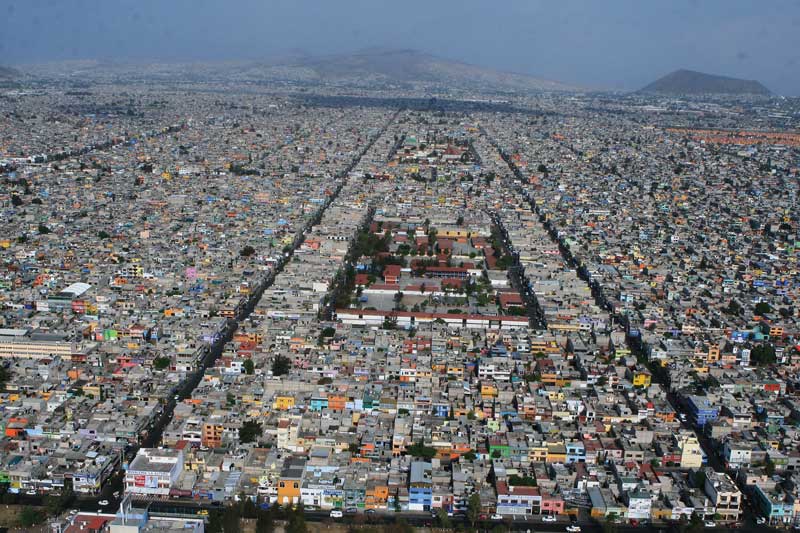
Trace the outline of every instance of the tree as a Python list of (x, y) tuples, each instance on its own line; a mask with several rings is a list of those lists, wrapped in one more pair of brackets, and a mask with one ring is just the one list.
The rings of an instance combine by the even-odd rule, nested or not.
[(239, 498), (241, 510), (241, 517), (248, 519), (253, 519), (257, 518), (258, 510), (252, 498), (248, 497), (243, 491)]
[(252, 246), (248, 245), (247, 245), (240, 250), (240, 256), (245, 257), (249, 257), (255, 254), (255, 250)]
[(698, 470), (694, 472), (692, 481), (694, 487), (702, 489), (705, 485), (706, 479), (706, 473), (702, 470)]
[(51, 231), (47, 226), (43, 224), (39, 224), (37, 229), (39, 234), (47, 234), (51, 233)]
[(278, 354), (275, 357), (272, 363), (271, 369), (274, 376), (281, 376), (289, 373), (291, 366), (292, 362), (290, 358), (286, 356)]
[(762, 316), (766, 314), (770, 313), (771, 309), (769, 304), (766, 302), (761, 301), (757, 303), (754, 311), (756, 315)]
[(20, 516), (20, 522), (22, 526), (27, 527), (31, 527), (35, 525), (39, 524), (45, 521), (46, 517), (45, 513), (38, 509), (29, 506), (25, 506), (22, 510)]
[(243, 366), (244, 370), (247, 375), (253, 375), (255, 367), (254, 362), (250, 359), (245, 359)]
[(525, 476), (511, 475), (509, 478), (509, 485), (514, 486), (526, 486), (533, 487), (537, 486), (536, 479), (529, 476)]
[(9, 370), (4, 366), (0, 365), (0, 391), (5, 390), (5, 384), (9, 381), (11, 376)]
[(693, 512), (690, 518), (689, 522), (688, 531), (693, 532), (697, 532), (702, 531), (704, 526), (702, 518), (698, 514)]
[(170, 358), (165, 356), (166, 357), (156, 357), (153, 361), (153, 368), (156, 370), (161, 371), (169, 367), (171, 360)]
[(286, 533), (307, 533), (308, 529), (305, 520), (302, 505), (300, 505), (296, 510), (290, 511), (290, 514), (288, 518), (288, 523), (285, 529)]
[(467, 509), (467, 517), (472, 527), (474, 527), (480, 515), (482, 506), (480, 496), (476, 491), (469, 497)]
[(606, 518), (602, 525), (602, 529), (603, 533), (617, 533), (618, 528), (614, 522), (616, 517), (615, 513), (610, 513)]
[(271, 512), (268, 510), (259, 510), (257, 516), (256, 525), (255, 527), (256, 533), (272, 533), (274, 530), (274, 524)]
[(725, 311), (728, 314), (737, 316), (741, 314), (742, 310), (741, 306), (733, 299), (731, 299)]
[(414, 444), (407, 448), (407, 452), (413, 457), (422, 458), (429, 460), (436, 456), (436, 449), (432, 447), (425, 446), (422, 440)]
[(238, 506), (233, 505), (226, 508), (223, 515), (222, 526), (224, 533), (238, 533), (241, 529), (241, 519)]
[(256, 441), (263, 433), (263, 427), (256, 421), (249, 420), (244, 422), (242, 426), (239, 430), (239, 437), (240, 443), (248, 443)]
[(465, 460), (470, 461), (474, 461), (477, 457), (475, 452), (471, 450), (470, 451), (466, 453), (462, 456)]
[(101, 239), (106, 239), (110, 238), (110, 235), (105, 231), (102, 230), (98, 232), (98, 237)]
[(448, 515), (446, 509), (440, 508), (437, 512), (436, 519), (439, 527), (443, 528), (448, 529), (452, 528), (452, 521)]
[(68, 508), (71, 507), (75, 499), (75, 495), (71, 488), (65, 487), (59, 495), (53, 495), (51, 494), (45, 497), (45, 507), (47, 511), (47, 514), (55, 516), (60, 514)]
[(23, 201), (18, 195), (14, 194), (13, 194), (11, 198), (11, 202), (14, 207), (18, 207), (22, 206), (24, 202)]
[(774, 347), (770, 344), (766, 343), (765, 344), (761, 344), (751, 349), (750, 359), (752, 363), (758, 366), (762, 366), (776, 363), (777, 358)]

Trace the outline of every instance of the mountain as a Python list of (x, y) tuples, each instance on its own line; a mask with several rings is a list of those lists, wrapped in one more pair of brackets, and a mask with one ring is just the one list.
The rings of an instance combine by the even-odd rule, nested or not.
[(20, 77), (20, 72), (14, 69), (7, 67), (0, 66), (0, 80), (11, 80)]
[(275, 65), (288, 69), (298, 69), (308, 73), (322, 82), (352, 84), (374, 83), (416, 85), (436, 85), (504, 90), (534, 90), (577, 91), (576, 87), (523, 74), (505, 72), (442, 58), (410, 49), (378, 49), (362, 50), (354, 53), (320, 56), (304, 56), (299, 54), (292, 60), (279, 62)]
[(393, 87), (403, 89), (456, 89), (502, 91), (580, 91), (576, 87), (527, 75), (505, 72), (441, 58), (414, 50), (368, 49), (353, 53), (316, 56), (300, 50), (291, 50), (269, 60), (251, 61), (163, 63), (159, 62), (132, 64), (119, 61), (78, 60), (26, 66), (26, 73), (38, 78), (83, 83), (90, 81), (133, 81), (152, 80), (202, 82), (235, 82), (256, 83), (287, 82), (295, 84), (328, 85), (351, 88)]
[(639, 92), (675, 95), (719, 94), (736, 95), (771, 95), (770, 91), (758, 81), (739, 79), (682, 69), (673, 72), (657, 80), (643, 88)]

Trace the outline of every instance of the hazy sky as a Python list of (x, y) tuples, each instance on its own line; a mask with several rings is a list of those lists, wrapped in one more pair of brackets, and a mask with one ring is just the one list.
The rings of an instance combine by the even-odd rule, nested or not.
[(288, 50), (300, 49), (313, 54), (346, 52), (373, 46), (409, 48), (481, 65), (592, 87), (635, 89), (679, 67), (762, 81), (770, 89), (781, 94), (800, 95), (800, 2), (796, 0), (491, 0), (362, 0), (0, 0), (0, 64), (16, 65), (64, 59), (185, 60), (248, 59), (269, 58)]

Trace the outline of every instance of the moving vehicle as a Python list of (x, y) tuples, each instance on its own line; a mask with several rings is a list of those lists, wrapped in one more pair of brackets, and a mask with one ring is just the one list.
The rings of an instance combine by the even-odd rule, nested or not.
[(200, 516), (206, 516), (209, 514), (208, 510), (204, 509), (198, 510), (196, 514)]
[(333, 518), (342, 518), (343, 516), (343, 514), (341, 510), (337, 510), (335, 509), (330, 511), (330, 517)]
[(571, 525), (566, 528), (567, 533), (580, 533), (581, 531), (581, 527), (577, 525)]
[(755, 523), (758, 525), (764, 525), (766, 522), (766, 518), (764, 517), (758, 517), (757, 519), (756, 517)]

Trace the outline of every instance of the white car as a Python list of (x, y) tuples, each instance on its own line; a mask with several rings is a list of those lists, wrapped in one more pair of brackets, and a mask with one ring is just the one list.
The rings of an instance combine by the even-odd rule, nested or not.
[(581, 531), (581, 527), (577, 525), (571, 525), (566, 528), (567, 533), (580, 533)]
[(704, 524), (705, 527), (710, 528), (715, 528), (716, 526), (715, 522), (711, 521), (705, 521)]
[(542, 517), (542, 521), (544, 522), (553, 523), (557, 521), (557, 519), (555, 515), (545, 515)]
[(341, 518), (343, 517), (343, 513), (341, 510), (337, 510), (335, 509), (330, 511), (330, 517), (333, 518)]
[(492, 514), (490, 517), (491, 520), (503, 520), (503, 516), (499, 514), (495, 513), (496, 514)]
[(100, 506), (105, 506), (109, 505), (109, 501), (104, 499), (105, 500), (101, 500), (98, 502)]

